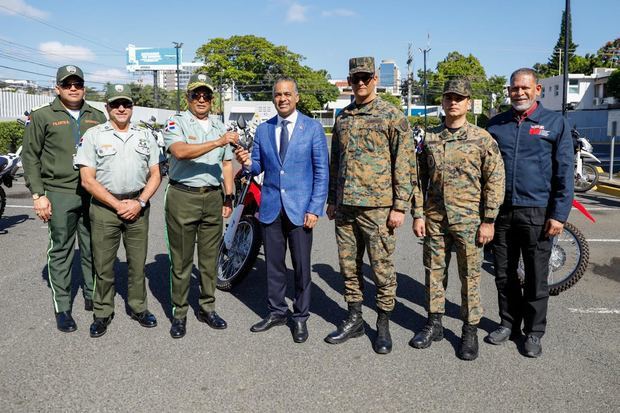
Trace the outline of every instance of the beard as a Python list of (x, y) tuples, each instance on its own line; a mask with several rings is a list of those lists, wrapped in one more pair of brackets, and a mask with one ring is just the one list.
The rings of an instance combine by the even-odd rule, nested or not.
[(514, 110), (518, 112), (524, 112), (531, 108), (535, 101), (534, 99), (533, 101), (527, 100), (529, 101), (519, 102), (511, 102), (511, 104)]

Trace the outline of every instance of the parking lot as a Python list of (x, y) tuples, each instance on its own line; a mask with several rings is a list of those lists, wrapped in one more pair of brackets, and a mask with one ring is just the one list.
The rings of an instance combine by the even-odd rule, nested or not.
[[(332, 222), (322, 217), (315, 231), (313, 254), (313, 300), (308, 324), (310, 337), (305, 344), (294, 344), (289, 328), (281, 327), (257, 335), (248, 328), (266, 314), (266, 284), (264, 258), (261, 253), (251, 274), (230, 293), (217, 292), (217, 311), (230, 325), (225, 331), (212, 330), (192, 315), (197, 309), (197, 281), (192, 282), (186, 338), (177, 341), (169, 337), (171, 309), (163, 216), (163, 187), (157, 193), (151, 209), (150, 243), (146, 271), (150, 310), (158, 317), (159, 327), (146, 330), (128, 317), (126, 309), (126, 263), (121, 249), (118, 263), (116, 315), (105, 336), (92, 340), (87, 332), (93, 314), (85, 312), (76, 279), (74, 312), (79, 331), (67, 335), (56, 330), (46, 270), (47, 226), (35, 218), (29, 193), (20, 179), (8, 192), (8, 204), (0, 225), (0, 327), (0, 404), (2, 411), (265, 411), (520, 411), (605, 412), (618, 411), (620, 400), (620, 199), (592, 192), (577, 197), (598, 221), (593, 225), (574, 209), (569, 220), (583, 231), (590, 245), (590, 264), (584, 277), (572, 288), (551, 299), (542, 358), (529, 360), (518, 352), (519, 342), (494, 347), (481, 341), (484, 335), (498, 326), (497, 301), (490, 262), (484, 263), (482, 293), (485, 316), (481, 322), (479, 359), (464, 363), (455, 356), (462, 325), (458, 317), (460, 296), (454, 256), (447, 297), (446, 339), (424, 350), (413, 349), (406, 344), (425, 322), (423, 268), (421, 262), (421, 242), (410, 232), (411, 219), (399, 231), (395, 261), (398, 274), (398, 298), (391, 325), (394, 351), (383, 357), (371, 351), (375, 325), (374, 286), (368, 281), (364, 306), (367, 335), (333, 347), (322, 340), (346, 314)], [(371, 279), (370, 268), (366, 267), (367, 280)]]

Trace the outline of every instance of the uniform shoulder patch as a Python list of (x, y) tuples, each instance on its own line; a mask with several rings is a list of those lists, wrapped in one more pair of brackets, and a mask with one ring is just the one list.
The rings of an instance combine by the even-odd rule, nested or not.
[(34, 107), (30, 110), (30, 114), (31, 113), (40, 109), (51, 106), (52, 101), (48, 103), (44, 104)]

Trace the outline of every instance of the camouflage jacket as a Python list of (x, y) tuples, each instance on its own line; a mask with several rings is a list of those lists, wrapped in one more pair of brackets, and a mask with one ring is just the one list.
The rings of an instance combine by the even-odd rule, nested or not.
[(328, 204), (373, 207), (388, 207), (404, 211), (409, 207), (413, 188), (417, 187), (415, 149), (409, 124), (401, 111), (378, 97), (370, 103), (359, 106), (354, 102), (343, 109), (336, 119), (332, 135)]
[[(426, 134), (422, 151), (418, 156), (420, 186), (424, 195), (423, 214), (432, 220), (441, 220), (446, 216), (449, 223), (479, 223), (482, 218), (495, 219), (504, 197), (505, 174), (502, 157), (495, 140), (482, 128), (467, 123), (453, 134), (443, 125), (430, 129)], [(422, 217), (422, 203), (419, 198), (414, 203), (412, 214), (416, 217)]]

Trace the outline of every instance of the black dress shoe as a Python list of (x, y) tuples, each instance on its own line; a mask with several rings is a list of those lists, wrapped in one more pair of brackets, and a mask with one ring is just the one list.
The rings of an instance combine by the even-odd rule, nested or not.
[(227, 325), (226, 321), (219, 316), (215, 311), (206, 312), (201, 309), (198, 313), (198, 319), (203, 322), (204, 322), (212, 328), (215, 329), (226, 329)]
[(138, 321), (141, 326), (148, 328), (157, 327), (157, 321), (155, 316), (147, 310), (139, 313), (131, 313), (131, 318)]
[(500, 345), (509, 340), (518, 339), (521, 335), (520, 329), (513, 331), (511, 329), (504, 326), (500, 326), (485, 337), (485, 342), (495, 345)]
[(186, 318), (178, 319), (174, 318), (171, 326), (170, 333), (171, 337), (176, 339), (184, 337), (186, 333)]
[(531, 334), (528, 334), (525, 341), (524, 346), (524, 352), (527, 357), (536, 358), (541, 356), (542, 352), (542, 346), (540, 338)]
[(305, 319), (304, 321), (295, 321), (293, 331), (293, 339), (295, 343), (304, 343), (308, 338), (308, 332), (307, 327)]
[(111, 322), (114, 316), (114, 312), (110, 316), (102, 318), (94, 317), (94, 321), (90, 327), (90, 336), (93, 338), (101, 337), (106, 333), (107, 327)]
[(268, 316), (252, 326), (250, 330), (252, 332), (261, 332), (266, 331), (272, 328), (272, 327), (286, 324), (287, 317), (282, 315), (269, 314)]
[(93, 300), (88, 298), (84, 298), (84, 310), (87, 311), (92, 312), (93, 310)]
[(72, 319), (71, 311), (66, 311), (64, 312), (56, 313), (55, 316), (58, 330), (67, 333), (73, 332), (77, 330), (77, 326), (73, 318)]

